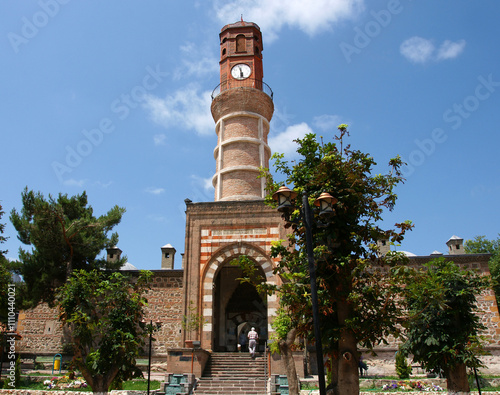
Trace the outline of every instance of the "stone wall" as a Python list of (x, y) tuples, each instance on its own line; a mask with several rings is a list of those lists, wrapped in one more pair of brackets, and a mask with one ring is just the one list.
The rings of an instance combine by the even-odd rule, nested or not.
[[(481, 317), (481, 321), (487, 328), (482, 334), (485, 339), (485, 348), (490, 355), (485, 356), (481, 358), (487, 367), (481, 370), (483, 374), (500, 374), (500, 318), (498, 308), (493, 290), (489, 289), (477, 297), (477, 314)], [(371, 355), (369, 352), (365, 352), (363, 356), (370, 368), (367, 374), (372, 375), (395, 374), (395, 354), (398, 349), (400, 341), (391, 336), (387, 338), (388, 344), (384, 345), (380, 345), (375, 348), (376, 356)], [(476, 270), (485, 275), (490, 275), (488, 264), (490, 254), (465, 254), (461, 255), (445, 255), (444, 258), (450, 260), (464, 268)], [(432, 257), (426, 256), (421, 256), (417, 257), (410, 257), (410, 264), (414, 266), (419, 267), (430, 261)]]
[[(146, 309), (145, 320), (162, 323), (160, 330), (154, 334), (153, 355), (161, 358), (166, 357), (169, 349), (183, 348), (182, 320), (185, 313), (184, 299), (185, 285), (190, 283), (184, 277), (184, 270), (158, 270), (154, 272), (152, 288), (147, 295), (149, 303)], [(189, 207), (195, 209), (203, 209), (201, 217), (205, 220), (206, 209), (215, 207), (223, 213), (227, 213), (227, 206), (252, 206), (252, 210), (244, 210), (252, 213), (252, 219), (238, 215), (234, 218), (224, 218), (229, 223), (214, 225), (211, 221), (202, 221), (198, 230), (198, 255), (196, 259), (198, 266), (195, 278), (191, 278), (190, 286), (203, 284), (199, 277), (201, 273), (211, 273), (211, 269), (204, 270), (202, 266), (218, 259), (225, 259), (226, 249), (222, 247), (238, 241), (231, 253), (236, 255), (240, 253), (251, 254), (253, 250), (248, 249), (242, 241), (251, 236), (254, 242), (261, 240), (264, 244), (260, 247), (264, 251), (268, 251), (270, 240), (276, 237), (283, 238), (282, 234), (269, 237), (268, 230), (262, 234), (250, 234), (248, 230), (241, 234), (238, 222), (259, 221), (256, 213), (263, 209), (262, 202), (212, 204)], [(68, 339), (58, 320), (58, 308), (50, 308), (44, 303), (34, 309), (20, 312), (18, 330), (22, 337), (16, 344), (18, 352), (42, 355), (52, 355), (63, 351), (64, 338)], [(488, 367), (487, 372), (493, 374), (500, 374), (500, 333), (498, 309), (493, 292), (489, 290), (478, 297), (478, 312), (481, 316), (482, 321), (488, 328), (484, 334), (487, 339), (490, 355), (482, 358)], [(377, 358), (366, 353), (365, 358), (370, 367), (369, 374), (389, 374), (394, 372), (394, 355), (398, 345), (398, 340), (391, 338), (388, 345), (376, 348)], [(487, 264), (489, 255), (469, 255), (445, 256), (445, 258), (467, 267), (479, 270), (485, 274), (489, 273)], [(199, 311), (207, 311), (212, 308), (204, 294), (206, 286), (201, 290), (203, 303)], [(429, 257), (414, 257), (409, 260), (415, 265), (421, 265), (429, 260)], [(267, 217), (268, 224), (262, 228), (272, 229), (274, 225), (271, 219)], [(277, 308), (277, 300), (272, 298), (271, 307)], [(198, 295), (190, 300), (200, 300)], [(214, 251), (219, 251), (219, 255), (214, 255)], [(265, 269), (271, 270), (271, 265)]]
[[(145, 320), (155, 322), (160, 321), (162, 324), (159, 331), (154, 333), (153, 354), (166, 356), (168, 348), (179, 347), (181, 338), (183, 295), (183, 270), (159, 270), (153, 271), (154, 275), (151, 290), (147, 293), (148, 305), (145, 310)], [(46, 304), (41, 304), (35, 308), (19, 312), (18, 331), (23, 338), (16, 343), (17, 352), (41, 355), (50, 355), (63, 352), (63, 344), (69, 341), (69, 336), (63, 329), (58, 319), (59, 311), (57, 307), (51, 308)]]
[(17, 332), (23, 337), (16, 342), (16, 348), (18, 352), (40, 354), (53, 354), (62, 352), (63, 330), (58, 320), (59, 312), (58, 308), (50, 308), (47, 304), (43, 303), (33, 309), (19, 312)]
[(153, 271), (154, 275), (152, 288), (147, 295), (148, 303), (145, 316), (146, 321), (161, 322), (160, 330), (154, 333), (153, 354), (167, 356), (167, 349), (172, 348), (180, 347), (181, 343), (181, 335), (183, 315), (183, 270), (159, 270)]
[[(3, 389), (0, 393), (7, 395), (50, 395), (48, 394), (57, 395), (88, 395), (94, 392), (70, 391), (63, 391), (45, 390), (11, 389)], [(113, 390), (108, 393), (111, 395), (143, 395), (145, 391), (123, 390)]]
[[(493, 350), (500, 349), (500, 316), (493, 289), (488, 289), (477, 297), (477, 314), (481, 317), (481, 321), (487, 328), (482, 334), (485, 338), (489, 348)], [(490, 275), (488, 264), (490, 254), (466, 254), (462, 255), (445, 255), (444, 258), (453, 262), (465, 269), (475, 270), (484, 275)], [(398, 340), (391, 336), (386, 339), (388, 343), (377, 347), (377, 350), (396, 351), (399, 344)], [(409, 264), (415, 267), (420, 267), (431, 260), (433, 257), (427, 256), (409, 257)]]
[[(496, 348), (500, 347), (500, 319), (499, 312), (494, 293), (491, 288), (478, 296), (477, 300), (478, 314), (481, 318), (482, 323), (488, 328), (483, 334), (487, 340), (489, 346)], [(475, 270), (484, 275), (490, 275), (488, 263), (491, 254), (464, 254), (462, 255), (445, 255), (444, 259), (451, 261), (465, 269)], [(411, 257), (409, 262), (413, 265), (420, 266), (430, 261), (433, 257), (425, 256), (423, 257)]]

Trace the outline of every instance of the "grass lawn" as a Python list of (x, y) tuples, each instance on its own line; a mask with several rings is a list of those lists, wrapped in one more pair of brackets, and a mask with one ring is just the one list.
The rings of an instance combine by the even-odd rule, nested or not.
[[(379, 393), (409, 393), (422, 392), (422, 390), (415, 389), (411, 390), (405, 390), (401, 388), (393, 389), (383, 389), (382, 384), (378, 385), (381, 381), (387, 382), (404, 383), (415, 382), (419, 381), (418, 379), (406, 380), (400, 380), (395, 377), (378, 377), (378, 383), (373, 385), (371, 388), (361, 388), (360, 391), (362, 392)], [(500, 386), (493, 386), (486, 384), (488, 381), (488, 379), (498, 379), (498, 376), (486, 376), (488, 375), (482, 377), (481, 391), (486, 393), (493, 392), (500, 393)], [(317, 383), (311, 382), (301, 382), (301, 390), (310, 390), (310, 391), (318, 389)], [(470, 380), (471, 388), (470, 386), (472, 392), (476, 391), (477, 393), (477, 388), (474, 380), (472, 384)], [(445, 390), (443, 391), (436, 391), (436, 392), (445, 394), (448, 392)], [(432, 379), (426, 382), (428, 383), (432, 383)], [(367, 379), (361, 379), (361, 382), (365, 380)], [(372, 380), (371, 378), (366, 380)]]
[[(43, 381), (37, 381), (30, 379), (26, 377), (22, 377), (20, 385), (16, 389), (44, 390), (48, 390), (46, 385), (43, 384)], [(143, 379), (138, 380), (134, 380), (123, 382), (123, 390), (147, 390), (147, 380)], [(92, 392), (92, 390), (89, 386), (85, 388), (54, 388), (50, 390), (64, 390), (71, 391)], [(155, 390), (160, 388), (160, 381), (150, 381), (150, 389)]]

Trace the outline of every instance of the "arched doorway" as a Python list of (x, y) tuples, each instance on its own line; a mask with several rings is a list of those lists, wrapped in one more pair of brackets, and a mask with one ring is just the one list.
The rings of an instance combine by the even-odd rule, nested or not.
[[(239, 267), (231, 265), (229, 261), (218, 270), (214, 280), (214, 324), (213, 339), (214, 351), (224, 351), (233, 352), (238, 350), (238, 344), (244, 344), (243, 351), (246, 347), (246, 336), (251, 327), (255, 327), (259, 335), (260, 344), (264, 344), (267, 339), (268, 313), (266, 295), (260, 295), (252, 284), (243, 283), (239, 280), (244, 274)], [(260, 266), (256, 265), (262, 278), (266, 278), (264, 272)]]

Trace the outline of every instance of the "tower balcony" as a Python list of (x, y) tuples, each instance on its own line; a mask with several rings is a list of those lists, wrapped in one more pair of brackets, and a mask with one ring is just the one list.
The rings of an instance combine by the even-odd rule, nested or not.
[(221, 82), (213, 91), (211, 97), (213, 101), (218, 95), (219, 95), (223, 92), (229, 90), (239, 88), (250, 88), (258, 90), (263, 92), (273, 99), (273, 92), (269, 85), (261, 80), (257, 79), (248, 78), (243, 80), (234, 80), (232, 79)]

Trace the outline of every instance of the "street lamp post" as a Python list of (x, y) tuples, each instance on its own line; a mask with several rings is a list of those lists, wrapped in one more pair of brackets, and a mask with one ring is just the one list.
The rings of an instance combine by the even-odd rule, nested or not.
[[(156, 322), (156, 329), (153, 325), (153, 323), (151, 319), (150, 322), (148, 326), (147, 325), (147, 329), (149, 333), (149, 344), (148, 365), (148, 373), (147, 390), (147, 394), (149, 395), (150, 393), (150, 380), (151, 366), (152, 346), (152, 334), (155, 329), (159, 330), (161, 326), (161, 322)], [(145, 320), (142, 321), (145, 322)]]
[[(326, 395), (326, 391), (324, 365), (320, 324), (318, 302), (316, 278), (316, 270), (314, 256), (312, 231), (313, 219), (312, 212), (309, 204), (307, 192), (303, 192), (301, 215), (304, 221), (306, 237), (306, 245), (308, 264), (310, 275), (311, 297), (313, 317), (313, 321), (317, 360), (319, 389), (320, 395)], [(297, 193), (283, 186), (273, 195), (273, 199), (278, 202), (278, 211), (283, 212), (286, 220), (288, 221), (290, 212), (294, 209), (293, 200), (297, 197)], [(315, 205), (320, 207), (320, 216), (331, 216), (334, 212), (332, 205), (338, 201), (327, 193), (322, 193), (319, 198), (315, 200)]]
[(316, 340), (316, 349), (318, 369), (318, 376), (320, 395), (326, 395), (326, 391), (324, 369), (324, 364), (322, 346), (321, 332), (319, 318), (319, 313), (317, 292), (316, 275), (315, 262), (313, 252), (312, 229), (312, 217), (307, 195), (305, 192), (303, 195), (303, 210), (306, 233), (306, 244), (308, 263), (310, 275), (311, 293), (311, 298), (313, 314), (314, 335)]

